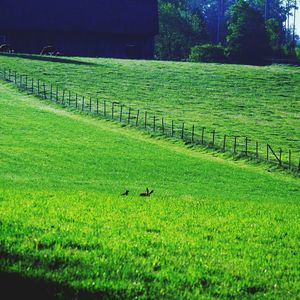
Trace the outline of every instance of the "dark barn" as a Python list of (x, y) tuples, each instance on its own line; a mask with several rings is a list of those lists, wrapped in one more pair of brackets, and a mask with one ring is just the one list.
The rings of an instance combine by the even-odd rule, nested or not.
[(39, 54), (44, 46), (51, 45), (64, 56), (82, 56), (148, 59), (153, 58), (154, 48), (154, 38), (158, 31), (157, 0), (52, 0), (48, 1), (38, 0), (0, 0), (0, 45), (6, 43), (11, 45), (15, 52)]

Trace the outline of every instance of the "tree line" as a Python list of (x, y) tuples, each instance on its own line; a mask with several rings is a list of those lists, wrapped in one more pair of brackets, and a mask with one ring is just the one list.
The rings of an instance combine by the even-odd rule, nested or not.
[(156, 39), (156, 58), (166, 60), (179, 60), (228, 62), (260, 64), (271, 58), (297, 58), (297, 43), (299, 39), (295, 29), (297, 5), (297, 0), (171, 0), (159, 0), (159, 9), (160, 31)]

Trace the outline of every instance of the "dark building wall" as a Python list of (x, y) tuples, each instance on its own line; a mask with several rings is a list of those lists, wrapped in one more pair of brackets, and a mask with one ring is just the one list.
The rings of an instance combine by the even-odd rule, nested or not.
[(64, 55), (93, 56), (141, 58), (153, 58), (154, 36), (158, 31), (157, 0), (92, 0), (86, 1), (72, 0), (61, 0), (43, 1), (33, 0), (29, 1), (19, 0), (0, 0), (0, 36), (6, 36), (6, 42), (11, 44), (16, 52), (39, 53), (44, 46), (52, 45)]

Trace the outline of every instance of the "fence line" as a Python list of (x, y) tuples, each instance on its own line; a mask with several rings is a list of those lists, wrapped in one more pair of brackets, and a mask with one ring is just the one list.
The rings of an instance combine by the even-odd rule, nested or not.
[[(280, 148), (276, 154), (273, 147), (269, 144), (266, 145), (266, 152), (262, 152), (262, 148), (257, 141), (251, 146), (251, 139), (248, 137), (224, 135), (218, 137), (216, 129), (210, 132), (204, 127), (199, 129), (193, 124), (189, 129), (183, 121), (176, 128), (174, 119), (168, 123), (164, 117), (158, 117), (154, 112), (152, 117), (148, 110), (143, 111), (139, 109), (135, 109), (130, 105), (126, 105), (120, 102), (103, 100), (102, 105), (100, 99), (87, 98), (58, 87), (51, 84), (47, 84), (38, 79), (30, 78), (26, 75), (19, 74), (15, 71), (2, 69), (0, 73), (0, 79), (14, 84), (21, 90), (37, 96), (40, 98), (51, 101), (64, 107), (68, 107), (114, 121), (133, 126), (157, 134), (185, 141), (188, 144), (199, 145), (219, 151), (233, 154), (235, 156), (243, 157), (255, 160), (259, 162), (267, 162), (273, 164), (290, 171), (300, 173), (300, 157), (298, 165), (292, 161), (292, 150), (287, 151), (287, 160), (283, 159), (284, 151)], [(233, 145), (230, 147), (228, 141), (231, 136)], [(240, 142), (243, 137), (243, 143)]]

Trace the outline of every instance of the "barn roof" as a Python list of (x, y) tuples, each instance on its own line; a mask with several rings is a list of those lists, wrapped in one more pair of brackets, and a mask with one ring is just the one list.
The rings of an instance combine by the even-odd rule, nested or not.
[(154, 34), (158, 32), (157, 0), (61, 0), (0, 0), (0, 30), (37, 30), (77, 32), (129, 34)]

